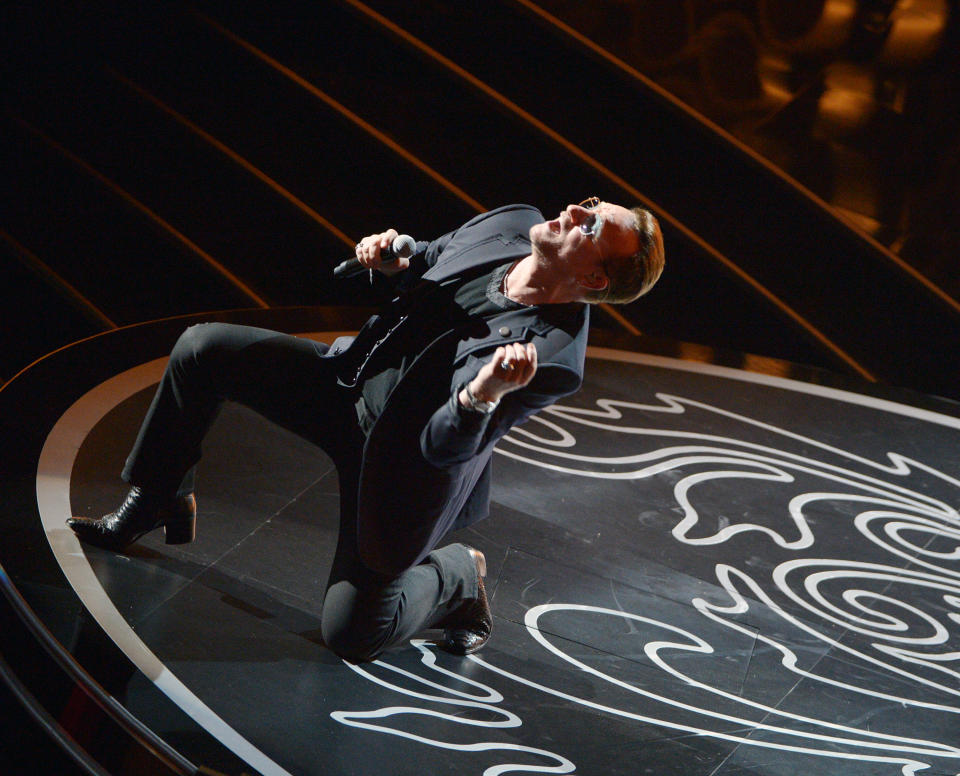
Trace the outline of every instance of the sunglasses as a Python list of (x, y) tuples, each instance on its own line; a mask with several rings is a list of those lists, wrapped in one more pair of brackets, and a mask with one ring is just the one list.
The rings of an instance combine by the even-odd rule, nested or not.
[[(603, 225), (603, 220), (601, 216), (594, 212), (592, 212), (577, 226), (583, 234), (588, 236), (596, 242)], [(590, 197), (579, 203), (579, 207), (583, 208), (589, 211), (595, 211), (601, 201), (598, 197)]]

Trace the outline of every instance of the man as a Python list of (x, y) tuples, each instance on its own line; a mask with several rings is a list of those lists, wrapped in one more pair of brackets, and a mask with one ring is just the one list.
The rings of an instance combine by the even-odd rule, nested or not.
[(398, 294), (382, 315), (372, 316), (355, 338), (341, 338), (329, 347), (306, 339), (250, 327), (211, 323), (188, 328), (178, 341), (122, 475), (133, 486), (121, 508), (97, 520), (73, 517), (67, 523), (83, 541), (117, 551), (162, 525), (168, 543), (185, 543), (194, 537), (193, 468), (200, 459), (200, 445), (223, 400), (237, 401), (322, 447), (337, 465), (341, 497), (338, 543), (324, 600), (321, 629), (327, 646), (349, 660), (367, 660), (427, 627), (444, 628), (442, 647), (458, 655), (475, 651), (487, 641), (493, 622), (482, 584), (486, 561), (477, 550), (458, 543), (435, 549), (447, 533), (487, 516), (492, 452), (497, 440), (536, 411), (577, 390), (583, 378), (589, 302), (629, 302), (649, 290), (663, 270), (663, 239), (653, 215), (594, 199), (569, 206), (549, 222), (532, 206), (510, 205), (479, 216), (435, 241), (418, 243), (413, 257), (384, 264), (382, 254), (398, 234), (393, 229), (363, 238), (354, 251), (361, 264), (395, 282)]

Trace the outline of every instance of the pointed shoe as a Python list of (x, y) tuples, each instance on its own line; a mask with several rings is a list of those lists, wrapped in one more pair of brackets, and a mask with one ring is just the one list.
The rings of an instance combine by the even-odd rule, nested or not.
[(163, 526), (166, 544), (182, 544), (190, 542), (195, 538), (196, 504), (193, 494), (171, 498), (159, 498), (146, 494), (138, 487), (132, 487), (122, 505), (117, 510), (98, 519), (73, 517), (65, 521), (82, 542), (114, 551), (121, 551), (150, 531)]
[(485, 556), (475, 548), (468, 548), (477, 568), (478, 594), (477, 598), (467, 600), (445, 620), (443, 638), (439, 645), (444, 650), (456, 655), (465, 655), (475, 652), (485, 645), (491, 635), (492, 627), (492, 615), (484, 587), (483, 578), (486, 574)]

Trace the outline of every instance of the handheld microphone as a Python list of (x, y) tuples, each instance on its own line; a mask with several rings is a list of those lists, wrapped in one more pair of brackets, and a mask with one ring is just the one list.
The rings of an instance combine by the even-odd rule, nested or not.
[[(389, 248), (381, 251), (381, 257), (384, 263), (390, 263), (395, 261), (399, 258), (408, 258), (413, 255), (416, 247), (416, 241), (409, 235), (399, 235)], [(366, 272), (367, 268), (362, 265), (358, 259), (354, 257), (346, 260), (337, 265), (333, 271), (334, 278), (340, 279), (353, 277)]]

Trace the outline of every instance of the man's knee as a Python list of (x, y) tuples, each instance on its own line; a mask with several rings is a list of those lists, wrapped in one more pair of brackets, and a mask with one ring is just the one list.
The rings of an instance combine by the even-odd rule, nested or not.
[(325, 646), (341, 658), (354, 662), (365, 662), (373, 660), (383, 651), (382, 636), (372, 628), (362, 626), (355, 623), (348, 623), (336, 622), (337, 618), (329, 618), (325, 615), (322, 620), (321, 629)]
[(343, 580), (328, 588), (324, 601), (321, 622), (321, 631), (325, 645), (338, 656), (356, 662), (373, 660), (390, 645), (394, 619), (390, 607), (376, 589), (359, 587), (351, 581)]
[(190, 325), (179, 337), (170, 355), (170, 366), (179, 374), (201, 370), (205, 370), (215, 373), (227, 365), (230, 352), (235, 346), (237, 327), (229, 324), (213, 322)]
[(179, 361), (188, 360), (198, 360), (211, 350), (215, 350), (229, 327), (220, 323), (203, 323), (192, 325), (185, 329), (178, 339), (171, 354), (171, 358)]

